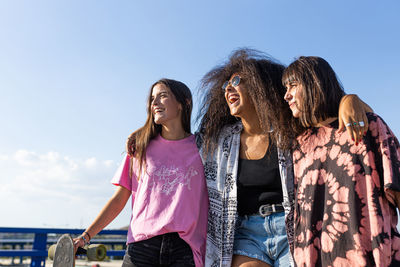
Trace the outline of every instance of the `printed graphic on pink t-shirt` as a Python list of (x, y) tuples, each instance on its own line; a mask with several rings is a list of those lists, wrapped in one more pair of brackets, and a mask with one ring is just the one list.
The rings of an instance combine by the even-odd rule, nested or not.
[(167, 195), (168, 195), (175, 191), (178, 185), (186, 186), (188, 190), (191, 190), (191, 179), (200, 173), (193, 168), (194, 167), (190, 167), (186, 170), (182, 170), (176, 166), (166, 166), (161, 164), (157, 164), (159, 167), (152, 166), (156, 169), (151, 170), (154, 175), (150, 178), (151, 180), (149, 183), (149, 190), (156, 190)]

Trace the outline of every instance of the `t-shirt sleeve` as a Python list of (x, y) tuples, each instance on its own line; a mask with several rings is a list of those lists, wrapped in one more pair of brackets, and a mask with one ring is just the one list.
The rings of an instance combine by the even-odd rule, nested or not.
[(378, 115), (372, 114), (374, 115), (369, 116), (370, 122), (370, 126), (369, 128), (373, 137), (375, 137), (376, 142), (379, 147), (380, 157), (382, 157), (382, 169), (383, 173), (382, 175), (385, 192), (389, 200), (393, 203), (394, 195), (390, 192), (391, 190), (395, 191), (400, 192), (400, 150), (399, 141), (384, 121)]
[(111, 183), (118, 186), (122, 186), (127, 189), (133, 192), (134, 194), (137, 190), (137, 181), (136, 176), (134, 171), (131, 178), (129, 175), (130, 166), (131, 162), (131, 158), (127, 155), (126, 155), (123, 160), (120, 166), (119, 167), (111, 180)]

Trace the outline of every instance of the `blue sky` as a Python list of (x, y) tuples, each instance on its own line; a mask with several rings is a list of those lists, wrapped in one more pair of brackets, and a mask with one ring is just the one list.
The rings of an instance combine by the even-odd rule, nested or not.
[[(399, 1), (276, 1), (272, 0), (254, 1), (87, 1), (69, 0), (54, 1), (2, 0), (0, 4), (0, 178), (0, 214), (7, 214), (1, 218), (0, 226), (61, 227), (85, 227), (90, 223), (114, 190), (109, 181), (123, 157), (124, 145), (127, 135), (142, 125), (146, 119), (145, 102), (150, 85), (159, 78), (166, 77), (183, 81), (193, 90), (195, 102), (199, 102), (196, 92), (201, 77), (238, 47), (250, 47), (266, 52), (287, 65), (299, 55), (316, 55), (326, 58), (336, 71), (348, 93), (356, 93), (384, 118), (396, 135), (400, 137), (400, 121), (398, 116), (400, 93), (400, 45), (398, 12), (400, 8)], [(130, 213), (126, 210), (109, 226), (113, 228), (127, 225)]]

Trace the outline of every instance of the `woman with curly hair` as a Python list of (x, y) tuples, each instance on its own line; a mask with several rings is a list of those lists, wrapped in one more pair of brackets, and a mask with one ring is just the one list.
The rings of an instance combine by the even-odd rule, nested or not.
[[(291, 266), (288, 240), (292, 245), (293, 237), (292, 217), (293, 213), (293, 172), (290, 149), (295, 136), (303, 131), (303, 126), (293, 118), (287, 105), (283, 100), (285, 89), (281, 82), (284, 66), (274, 60), (255, 50), (241, 49), (234, 52), (226, 63), (213, 69), (204, 76), (201, 89), (204, 93), (204, 100), (199, 117), (201, 119), (198, 140), (204, 165), (210, 202), (205, 266)], [(360, 112), (354, 115), (348, 116), (353, 113), (354, 108), (345, 108), (345, 122), (360, 121), (366, 116), (363, 104), (357, 97), (349, 97), (344, 105), (355, 104)], [(359, 138), (364, 127), (353, 128), (355, 138)], [(285, 213), (287, 225), (285, 229)]]
[(398, 218), (396, 208), (400, 208), (400, 146), (397, 139), (382, 118), (373, 113), (367, 113), (368, 121), (358, 120), (357, 124), (369, 123), (369, 128), (364, 138), (358, 145), (348, 142), (347, 137), (338, 130), (337, 109), (345, 92), (330, 64), (320, 57), (300, 57), (285, 69), (282, 80), (287, 89), (285, 96), (293, 115), (305, 128), (297, 138), (297, 145), (293, 152), (295, 182), (294, 259), (297, 266), (400, 266), (400, 235), (397, 229)]

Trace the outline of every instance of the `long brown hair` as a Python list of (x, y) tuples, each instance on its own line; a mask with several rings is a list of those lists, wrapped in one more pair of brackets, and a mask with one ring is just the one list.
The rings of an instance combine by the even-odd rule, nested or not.
[(303, 88), (300, 93), (302, 97), (302, 100), (299, 106), (301, 113), (299, 120), (304, 127), (310, 127), (331, 117), (337, 117), (340, 101), (345, 94), (343, 87), (332, 68), (327, 61), (320, 57), (312, 56), (301, 56), (287, 67), (283, 74), (282, 83), (285, 85), (292, 82), (298, 82)]
[(239, 74), (248, 90), (250, 100), (254, 106), (259, 123), (263, 133), (270, 136), (271, 140), (278, 144), (281, 148), (289, 148), (296, 133), (298, 124), (291, 115), (290, 109), (284, 100), (285, 88), (282, 84), (281, 79), (285, 67), (274, 59), (256, 50), (244, 48), (234, 51), (227, 62), (214, 68), (203, 77), (201, 84), (200, 92), (203, 93), (203, 100), (199, 114), (197, 119), (200, 120), (200, 131), (204, 136), (205, 154), (209, 151), (213, 151), (217, 145), (218, 136), (224, 126), (233, 124), (239, 120), (230, 114), (230, 111), (225, 99), (224, 92), (221, 88), (224, 82), (230, 79), (231, 75), (235, 73)]
[(146, 149), (152, 139), (153, 139), (161, 133), (162, 126), (155, 123), (151, 108), (152, 100), (152, 92), (154, 87), (158, 84), (162, 84), (170, 89), (177, 101), (182, 106), (181, 121), (184, 131), (190, 134), (191, 130), (192, 95), (190, 90), (183, 82), (164, 78), (157, 81), (151, 86), (147, 102), (147, 120), (143, 127), (140, 128), (131, 134), (128, 139), (127, 152), (131, 157), (130, 168), (130, 176), (132, 176), (133, 170), (133, 158), (135, 157), (138, 161), (139, 165), (138, 170), (138, 180), (142, 171), (146, 156)]

